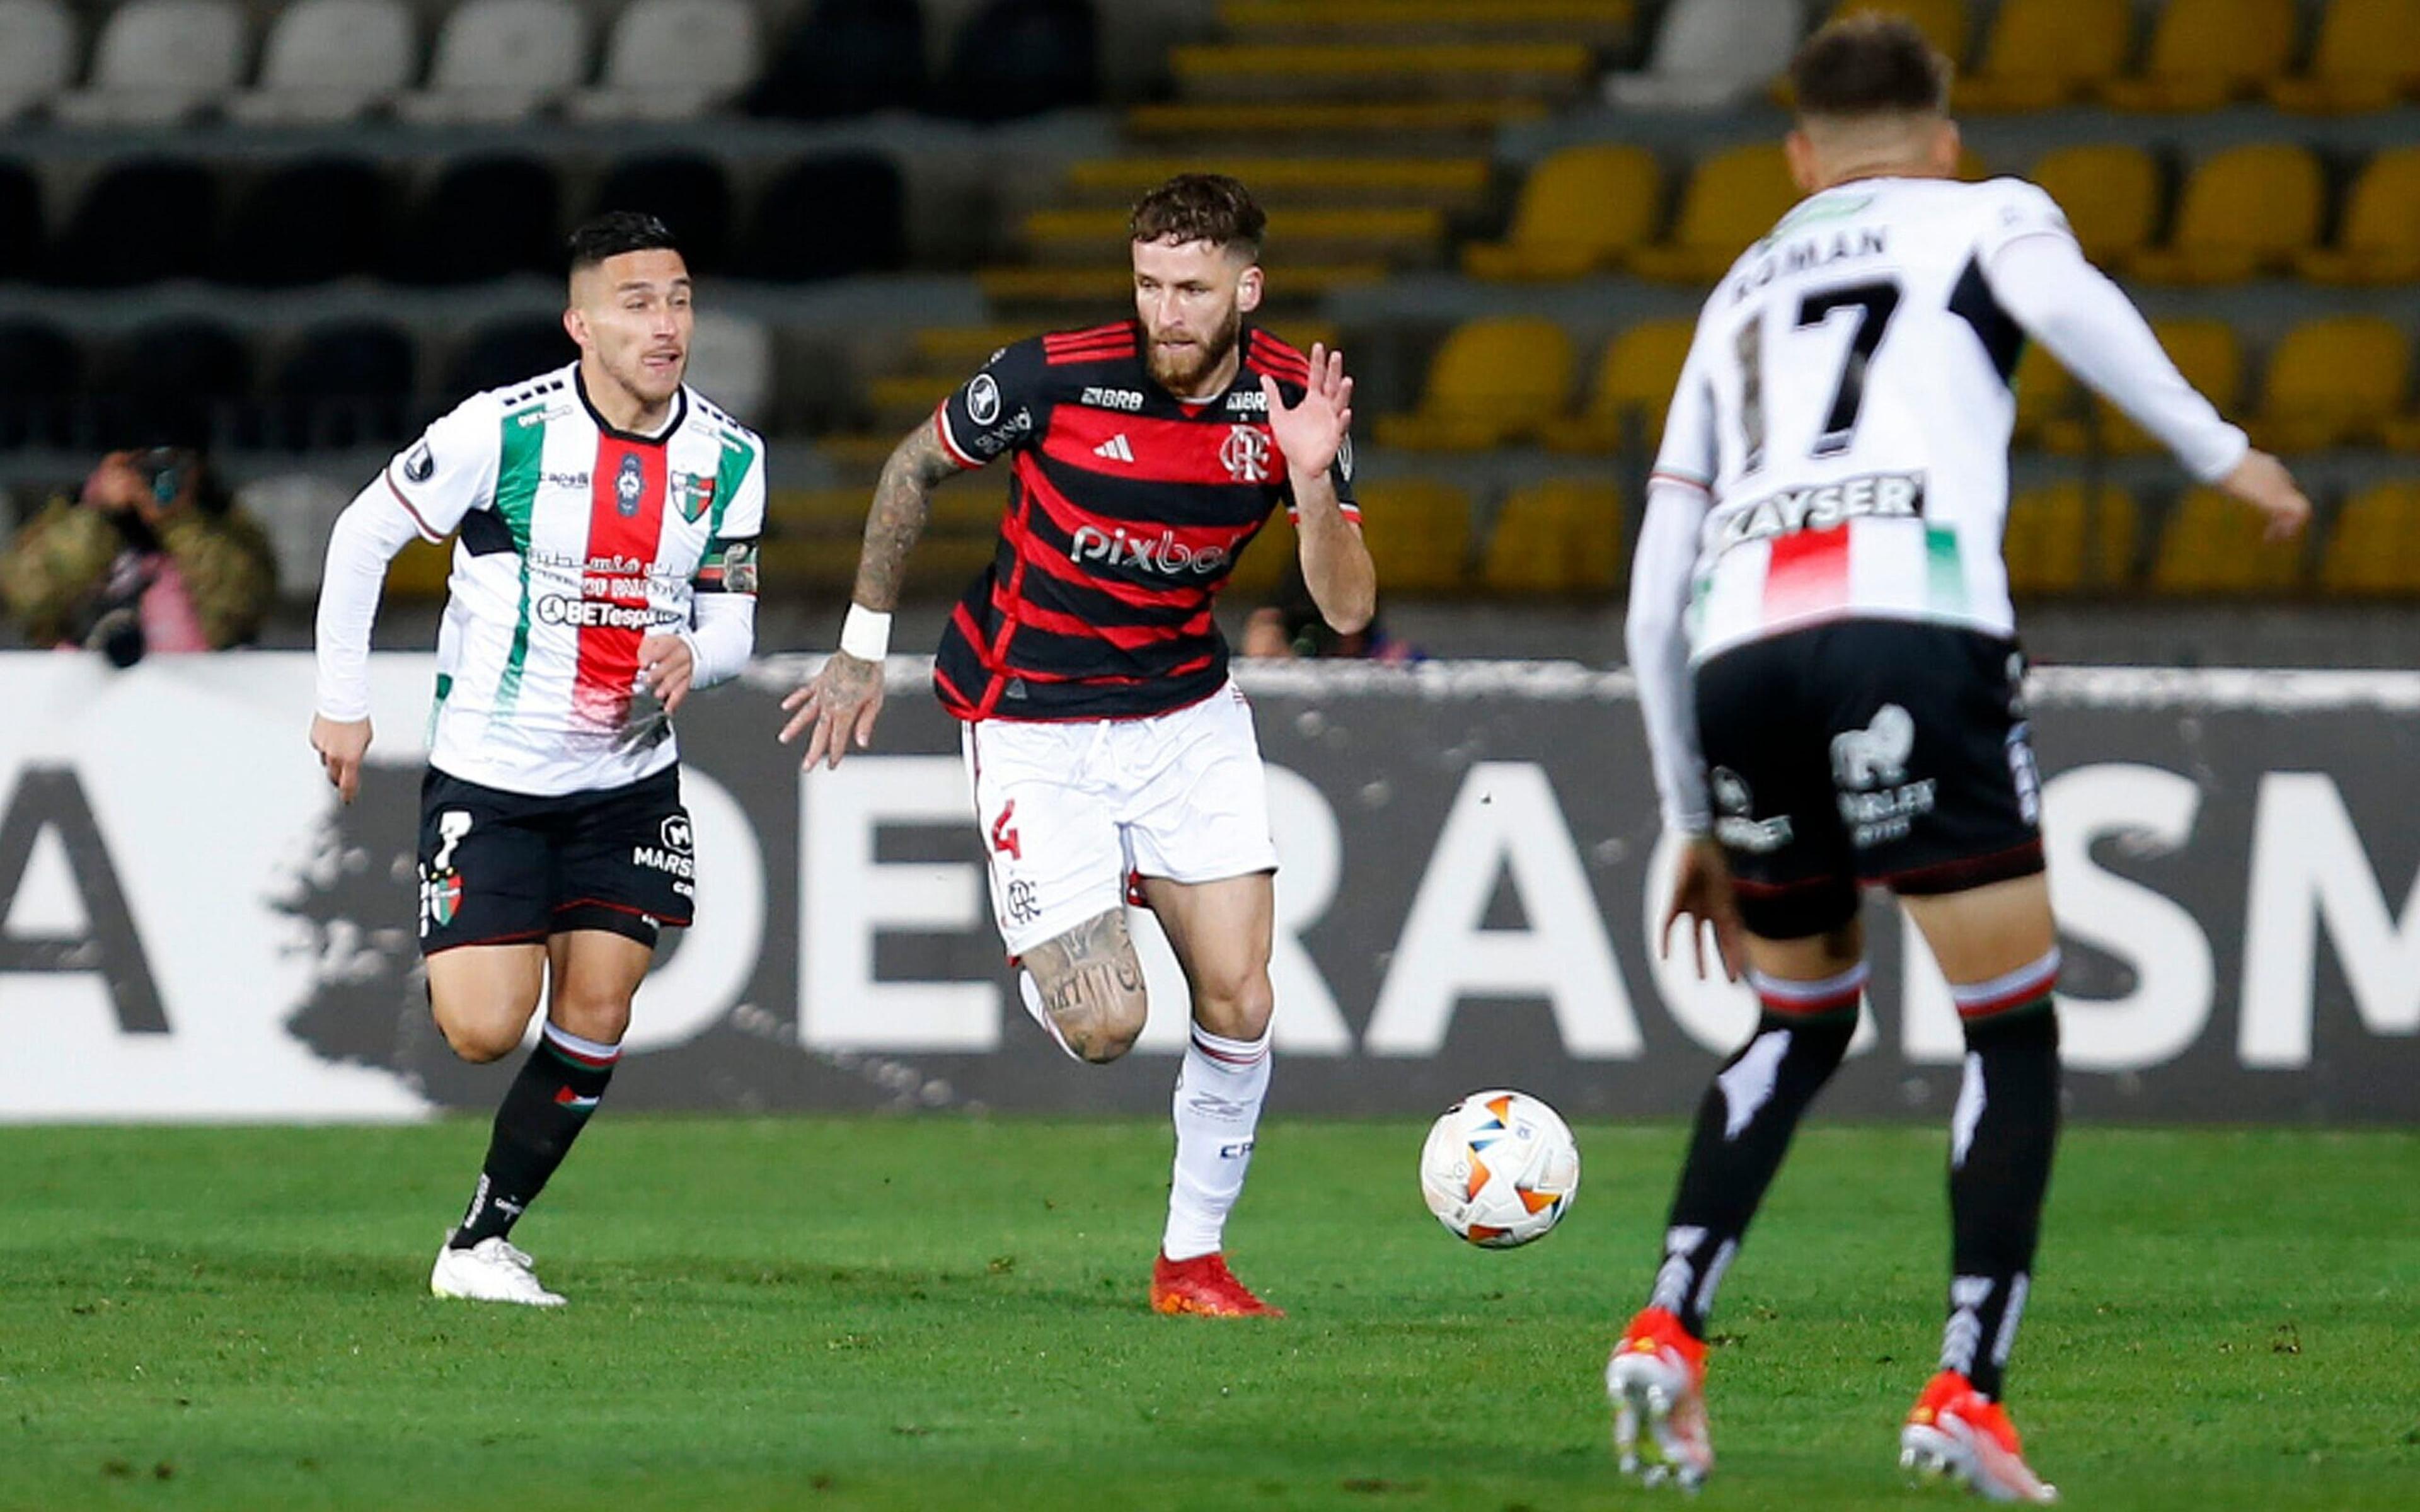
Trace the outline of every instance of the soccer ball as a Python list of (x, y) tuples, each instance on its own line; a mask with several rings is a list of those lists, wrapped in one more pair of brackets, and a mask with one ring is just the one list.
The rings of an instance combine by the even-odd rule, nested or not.
[(1530, 1242), (1550, 1231), (1569, 1210), (1580, 1178), (1577, 1144), (1560, 1117), (1541, 1099), (1518, 1091), (1499, 1089), (1473, 1093), (1450, 1108), (1433, 1125), (1420, 1154), (1421, 1189), (1429, 1209), (1446, 1228), (1472, 1244), (1507, 1249)]

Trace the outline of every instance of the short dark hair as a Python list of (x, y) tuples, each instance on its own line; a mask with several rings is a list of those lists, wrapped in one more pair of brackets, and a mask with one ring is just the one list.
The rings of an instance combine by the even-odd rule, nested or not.
[(1789, 69), (1799, 114), (1804, 116), (1852, 117), (1890, 114), (1941, 113), (1946, 111), (1953, 68), (1916, 27), (1902, 16), (1863, 10), (1830, 23), (1809, 37), (1799, 48)]
[(680, 251), (671, 229), (659, 217), (642, 212), (618, 210), (603, 213), (577, 227), (568, 238), (569, 268), (573, 273), (598, 266), (610, 257), (634, 252), (656, 250)]
[(1234, 178), (1218, 174), (1182, 174), (1148, 193), (1136, 204), (1130, 221), (1130, 236), (1135, 242), (1155, 242), (1172, 239), (1181, 242), (1202, 240), (1224, 247), (1239, 248), (1254, 260), (1259, 259), (1267, 218), (1243, 184)]

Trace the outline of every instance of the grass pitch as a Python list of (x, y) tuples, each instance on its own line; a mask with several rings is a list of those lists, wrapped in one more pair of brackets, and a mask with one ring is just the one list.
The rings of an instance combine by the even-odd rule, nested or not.
[[(1584, 1187), (1561, 1230), (1528, 1250), (1488, 1254), (1453, 1242), (1419, 1206), (1412, 1124), (1274, 1123), (1230, 1236), (1238, 1271), (1293, 1314), (1281, 1323), (1157, 1319), (1142, 1304), (1163, 1199), (1169, 1133), (1155, 1122), (645, 1119), (607, 1112), (518, 1236), (573, 1305), (552, 1314), (442, 1303), (426, 1294), (427, 1266), (474, 1171), (486, 1128), (473, 1119), (406, 1129), (0, 1129), (0, 1506), (10, 1508), (1571, 1508), (1680, 1505), (1616, 1480), (1599, 1379), (1606, 1345), (1648, 1281), (1681, 1131), (1583, 1127)], [(2420, 1134), (2082, 1130), (2069, 1135), (2011, 1388), (2031, 1457), (2079, 1508), (2405, 1508), (2420, 1498)], [(1947, 1232), (1937, 1130), (1808, 1129), (1725, 1290), (1712, 1379), (1718, 1476), (1692, 1507), (1816, 1509), (1951, 1504), (1900, 1485), (1895, 1429), (1936, 1352)]]

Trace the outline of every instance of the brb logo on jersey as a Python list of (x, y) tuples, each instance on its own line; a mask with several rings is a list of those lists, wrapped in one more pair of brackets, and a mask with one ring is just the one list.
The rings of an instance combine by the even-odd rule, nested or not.
[(1191, 548), (1177, 540), (1172, 531), (1164, 531), (1157, 539), (1130, 535), (1122, 528), (1109, 533), (1090, 525), (1078, 528), (1069, 547), (1069, 558), (1076, 563), (1096, 562), (1114, 566), (1132, 566), (1171, 576), (1189, 573), (1203, 578), (1225, 570), (1232, 559), (1231, 550), (1217, 547)]
[(1220, 446), (1219, 460), (1234, 481), (1243, 484), (1259, 484), (1268, 480), (1271, 444), (1266, 433), (1254, 425), (1235, 424)]

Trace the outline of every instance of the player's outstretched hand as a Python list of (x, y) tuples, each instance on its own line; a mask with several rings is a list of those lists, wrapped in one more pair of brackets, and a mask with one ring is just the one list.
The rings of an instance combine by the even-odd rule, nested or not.
[(1718, 843), (1710, 836), (1694, 837), (1683, 851), (1676, 872), (1671, 900), (1659, 931), (1659, 952), (1669, 957), (1672, 926), (1685, 918), (1699, 978), (1707, 978), (1704, 930), (1712, 928), (1718, 962), (1728, 980), (1738, 981), (1745, 950), (1745, 930), (1736, 904), (1727, 862)]
[(358, 795), (361, 766), (373, 735), (371, 720), (337, 721), (315, 714), (310, 730), (310, 744), (320, 759), (329, 780), (336, 788), (343, 802), (349, 804)]
[(694, 674), (694, 656), (687, 641), (677, 635), (658, 635), (644, 637), (639, 649), (639, 688), (654, 696), (668, 715), (675, 714), (692, 685)]
[(1312, 476), (1324, 475), (1333, 463), (1346, 438), (1352, 418), (1351, 400), (1355, 381), (1344, 374), (1342, 356), (1315, 342), (1309, 358), (1310, 375), (1304, 398), (1291, 409), (1283, 405), (1275, 380), (1264, 375), (1261, 381), (1272, 432), (1290, 467)]
[(779, 736), (782, 744), (790, 744), (803, 732), (809, 736), (801, 765), (802, 770), (812, 770), (820, 761), (832, 769), (840, 764), (852, 739), (859, 749), (869, 747), (884, 698), (883, 665), (835, 651), (813, 681), (786, 696), (782, 706), (793, 716)]
[(2312, 517), (2313, 506), (2284, 464), (2273, 455), (2256, 449), (2251, 451), (2218, 485), (2228, 495), (2260, 511), (2268, 520), (2264, 537), (2273, 543), (2287, 541), (2299, 534)]

